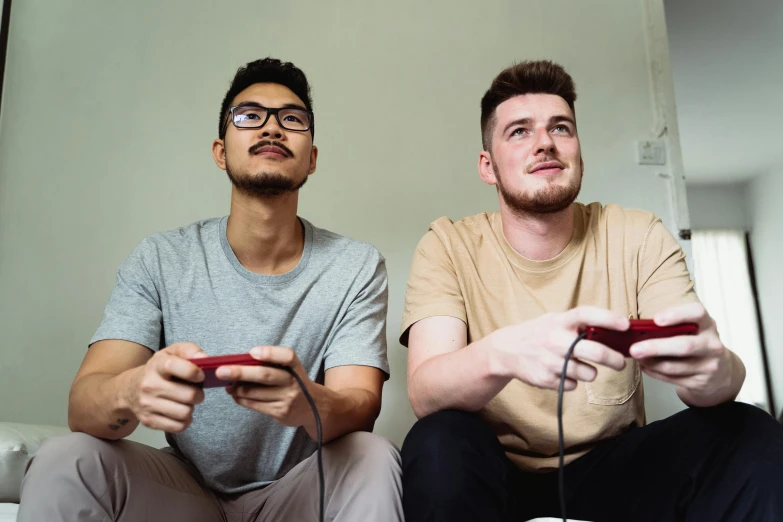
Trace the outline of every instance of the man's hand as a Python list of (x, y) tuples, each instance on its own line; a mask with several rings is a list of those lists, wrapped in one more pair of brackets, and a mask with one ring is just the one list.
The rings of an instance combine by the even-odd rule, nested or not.
[[(623, 331), (630, 327), (628, 319), (615, 312), (599, 308), (583, 306), (563, 313), (547, 314), (529, 321), (497, 330), (491, 334), (492, 355), (490, 364), (494, 375), (516, 378), (530, 385), (547, 389), (558, 389), (560, 379), (567, 350), (587, 325)], [(621, 354), (597, 342), (582, 340), (577, 345), (568, 364), (564, 389), (575, 390), (578, 381), (593, 381), (597, 374), (596, 368), (587, 362), (598, 364), (618, 370), (625, 368), (625, 359)]]
[(190, 425), (194, 406), (204, 400), (204, 392), (200, 387), (183, 382), (200, 383), (205, 377), (202, 369), (185, 359), (207, 356), (198, 346), (192, 343), (177, 343), (155, 353), (144, 365), (132, 370), (131, 383), (127, 390), (126, 401), (129, 407), (139, 421), (150, 428), (173, 432), (182, 432)]
[[(226, 391), (231, 394), (237, 404), (271, 417), (281, 424), (293, 427), (303, 426), (311, 436), (315, 438), (315, 425), (312, 410), (297, 381), (285, 370), (264, 366), (236, 366), (221, 366), (216, 373), (217, 378), (238, 382), (237, 384), (227, 387)], [(290, 367), (302, 380), (311, 396), (316, 396), (315, 385), (309, 378), (294, 351), (289, 348), (273, 346), (253, 347), (249, 353), (254, 358), (260, 361)]]
[(644, 341), (634, 344), (630, 350), (631, 356), (638, 360), (643, 371), (653, 378), (676, 385), (678, 395), (686, 404), (694, 406), (711, 406), (734, 399), (740, 390), (745, 377), (744, 366), (738, 357), (724, 346), (719, 337), (715, 323), (701, 303), (690, 303), (669, 308), (658, 313), (653, 319), (658, 326), (667, 326), (685, 323), (698, 323), (699, 333), (694, 336), (681, 336)]

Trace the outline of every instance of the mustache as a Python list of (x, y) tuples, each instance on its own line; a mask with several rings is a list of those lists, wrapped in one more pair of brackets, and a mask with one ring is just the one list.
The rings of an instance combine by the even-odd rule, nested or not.
[(271, 146), (276, 147), (280, 149), (289, 157), (294, 157), (293, 152), (286, 146), (282, 143), (277, 141), (264, 140), (255, 144), (249, 148), (249, 153), (252, 155), (256, 154), (260, 149), (264, 147)]
[(561, 165), (563, 169), (568, 169), (570, 166), (570, 164), (554, 156), (546, 156), (532, 165), (528, 165), (525, 170), (526, 173), (529, 174), (539, 165), (543, 163), (550, 162), (557, 162)]

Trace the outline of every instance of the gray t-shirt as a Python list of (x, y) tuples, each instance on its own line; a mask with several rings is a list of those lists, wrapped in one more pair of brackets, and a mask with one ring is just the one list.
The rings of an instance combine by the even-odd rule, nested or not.
[[(379, 368), (389, 376), (386, 348), (387, 278), (384, 257), (371, 245), (316, 228), (300, 217), (305, 233), (303, 255), (294, 269), (282, 275), (259, 275), (242, 267), (226, 240), (226, 217), (201, 221), (176, 230), (155, 234), (144, 239), (118, 270), (116, 282), (102, 322), (89, 344), (106, 339), (121, 339), (141, 344), (155, 351), (177, 342), (195, 342), (208, 356), (245, 353), (254, 346), (273, 345), (293, 348), (313, 382), (323, 383), (325, 371), (336, 366), (359, 365)], [(169, 444), (197, 468), (209, 487), (226, 494), (248, 491), (281, 478), (294, 466), (314, 452), (316, 445), (304, 430), (282, 426), (269, 417), (237, 405), (223, 388), (205, 389), (205, 401), (195, 407), (192, 425), (182, 433), (166, 433)]]

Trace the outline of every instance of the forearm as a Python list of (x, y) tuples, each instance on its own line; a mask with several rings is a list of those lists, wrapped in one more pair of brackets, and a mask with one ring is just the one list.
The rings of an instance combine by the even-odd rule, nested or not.
[(709, 407), (735, 400), (745, 380), (746, 372), (744, 365), (738, 356), (727, 349), (727, 357), (729, 368), (729, 377), (724, 385), (708, 391), (707, 393), (693, 391), (680, 386), (677, 387), (677, 393), (681, 400), (688, 406), (701, 407)]
[(68, 423), (72, 431), (85, 433), (102, 439), (118, 440), (131, 434), (139, 423), (135, 416), (129, 408), (126, 393), (129, 379), (134, 368), (118, 375), (101, 373), (90, 374), (83, 377), (73, 384), (69, 398)]
[[(375, 394), (367, 390), (359, 388), (353, 388), (334, 390), (322, 385), (314, 384), (309, 390), (316, 404), (321, 421), (323, 442), (328, 442), (341, 436), (356, 431), (372, 431), (376, 419), (380, 411), (380, 398)], [(306, 418), (303, 426), (313, 440), (317, 440), (317, 433), (315, 420), (308, 402)]]
[(418, 418), (446, 409), (455, 409), (467, 411), (479, 411), (507, 385), (511, 378), (503, 375), (495, 360), (490, 355), (491, 339), (487, 337), (461, 349), (434, 357), (421, 364), (409, 378), (409, 396), (414, 412)]

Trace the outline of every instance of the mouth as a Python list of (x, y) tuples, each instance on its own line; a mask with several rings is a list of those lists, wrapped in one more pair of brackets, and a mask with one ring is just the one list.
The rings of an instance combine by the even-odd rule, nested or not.
[(293, 155), (290, 150), (283, 146), (263, 142), (251, 147), (250, 151), (251, 155), (268, 157), (269, 158), (280, 159), (292, 157)]
[(562, 172), (565, 168), (563, 164), (558, 161), (550, 161), (544, 162), (538, 164), (529, 171), (530, 174), (545, 175), (549, 175), (556, 174)]
[(277, 147), (271, 146), (266, 146), (262, 147), (255, 152), (255, 155), (264, 156), (274, 157), (279, 158), (285, 158), (289, 155), (283, 150)]

